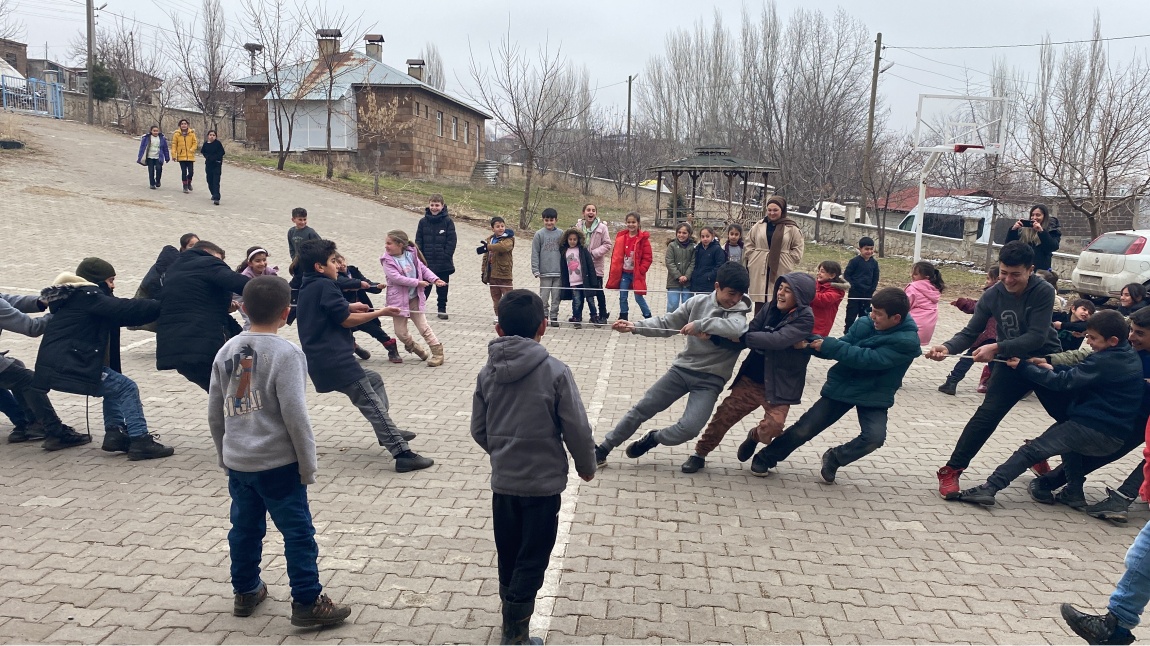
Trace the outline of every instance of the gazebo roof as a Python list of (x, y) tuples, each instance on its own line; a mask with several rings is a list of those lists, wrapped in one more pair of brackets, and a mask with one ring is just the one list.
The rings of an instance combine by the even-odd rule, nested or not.
[(776, 173), (781, 170), (774, 166), (733, 157), (729, 148), (717, 147), (701, 147), (695, 149), (695, 155), (651, 167), (647, 170), (654, 172), (722, 172), (745, 173)]

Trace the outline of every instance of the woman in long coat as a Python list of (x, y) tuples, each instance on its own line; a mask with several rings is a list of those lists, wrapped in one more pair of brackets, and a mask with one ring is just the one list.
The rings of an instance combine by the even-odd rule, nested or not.
[(745, 253), (750, 279), (750, 296), (755, 305), (756, 312), (773, 298), (775, 279), (795, 270), (804, 255), (804, 240), (802, 232), (797, 223), (787, 217), (787, 204), (785, 198), (776, 195), (769, 198), (766, 204), (766, 217), (751, 228), (745, 244)]

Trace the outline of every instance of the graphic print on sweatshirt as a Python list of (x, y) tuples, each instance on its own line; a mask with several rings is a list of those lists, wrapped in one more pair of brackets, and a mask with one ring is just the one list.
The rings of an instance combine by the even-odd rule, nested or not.
[(225, 403), (225, 415), (229, 417), (243, 415), (255, 412), (262, 408), (262, 397), (260, 393), (253, 389), (254, 378), (258, 365), (258, 355), (250, 345), (244, 345), (240, 350), (225, 362), (225, 369), (228, 375), (228, 385)]

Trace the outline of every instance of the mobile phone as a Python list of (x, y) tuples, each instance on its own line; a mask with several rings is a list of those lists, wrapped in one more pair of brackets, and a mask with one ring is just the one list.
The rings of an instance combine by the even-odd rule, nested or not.
[(1021, 226), (1026, 227), (1032, 227), (1032, 220), (1028, 219), (1024, 219), (1019, 222), (1021, 222)]

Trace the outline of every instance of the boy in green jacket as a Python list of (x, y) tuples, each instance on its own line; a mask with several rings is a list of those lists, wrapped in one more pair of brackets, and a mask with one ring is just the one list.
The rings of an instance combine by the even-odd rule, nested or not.
[(830, 369), (819, 400), (779, 437), (756, 454), (750, 469), (755, 476), (765, 476), (795, 450), (835, 423), (852, 408), (856, 408), (861, 430), (859, 436), (844, 444), (827, 450), (823, 455), (820, 475), (826, 483), (834, 483), (838, 468), (856, 461), (878, 449), (885, 442), (888, 411), (910, 365), (921, 353), (916, 323), (908, 316), (909, 300), (904, 292), (896, 288), (883, 288), (872, 297), (870, 318), (860, 318), (852, 326), (847, 335), (839, 339), (827, 338), (802, 343), (820, 357), (836, 360), (837, 364)]

